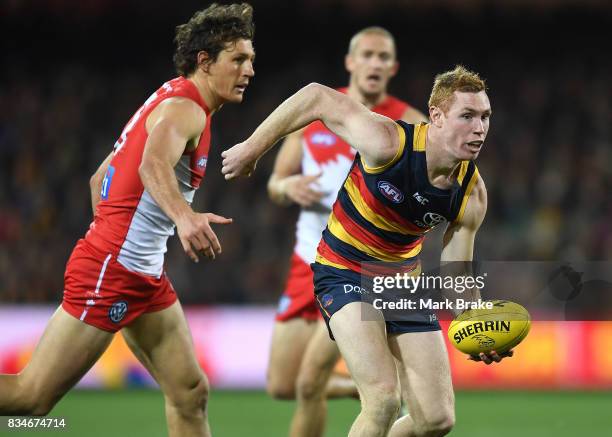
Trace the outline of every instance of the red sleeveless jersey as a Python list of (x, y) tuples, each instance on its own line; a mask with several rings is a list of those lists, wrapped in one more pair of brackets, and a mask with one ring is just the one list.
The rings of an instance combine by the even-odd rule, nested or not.
[(138, 172), (148, 135), (145, 125), (148, 116), (163, 100), (173, 97), (183, 97), (193, 100), (204, 110), (207, 116), (206, 125), (194, 150), (185, 152), (174, 168), (180, 190), (187, 202), (192, 202), (195, 191), (199, 186), (205, 173), (210, 143), (210, 112), (194, 84), (186, 78), (179, 77), (165, 83), (145, 101), (128, 122), (114, 146), (114, 154), (107, 171), (102, 185), (101, 199), (97, 206), (94, 220), (85, 238), (98, 249), (113, 254), (120, 263), (130, 270), (159, 277), (163, 269), (163, 257), (166, 250), (167, 238), (174, 233), (174, 224), (161, 209), (144, 187)]

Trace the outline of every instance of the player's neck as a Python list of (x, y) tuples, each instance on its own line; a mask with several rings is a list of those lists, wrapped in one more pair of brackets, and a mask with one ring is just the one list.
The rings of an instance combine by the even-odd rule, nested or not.
[(211, 115), (215, 112), (221, 108), (224, 102), (219, 98), (217, 94), (213, 92), (205, 76), (198, 71), (192, 75), (188, 78), (196, 87), (201, 97), (210, 111)]
[(450, 188), (456, 178), (461, 161), (453, 157), (448, 151), (446, 145), (435, 133), (435, 128), (430, 127), (427, 132), (425, 152), (426, 156), (427, 172), (428, 178), (431, 184), (439, 188), (446, 189)]
[(376, 106), (383, 102), (387, 97), (387, 93), (383, 91), (379, 94), (373, 95), (365, 95), (359, 91), (358, 87), (351, 84), (348, 88), (347, 95), (356, 101), (360, 102), (369, 109), (371, 109)]

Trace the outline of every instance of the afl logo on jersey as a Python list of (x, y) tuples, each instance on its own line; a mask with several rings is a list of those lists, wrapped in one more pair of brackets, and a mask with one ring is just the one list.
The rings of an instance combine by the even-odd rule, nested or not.
[(198, 160), (197, 165), (200, 168), (205, 168), (207, 163), (207, 157), (202, 157)]
[(119, 301), (112, 304), (109, 311), (109, 316), (110, 320), (114, 323), (119, 323), (125, 316), (128, 310), (128, 306), (127, 302), (123, 301)]
[(426, 225), (432, 227), (434, 227), (445, 220), (445, 219), (442, 215), (435, 213), (429, 212), (424, 215), (423, 220)]
[(336, 142), (336, 137), (330, 133), (322, 132), (315, 132), (311, 137), (311, 144), (315, 145), (327, 147), (333, 146)]
[(392, 202), (397, 204), (401, 203), (404, 199), (404, 195), (402, 192), (389, 182), (385, 181), (379, 181), (377, 186), (382, 195)]

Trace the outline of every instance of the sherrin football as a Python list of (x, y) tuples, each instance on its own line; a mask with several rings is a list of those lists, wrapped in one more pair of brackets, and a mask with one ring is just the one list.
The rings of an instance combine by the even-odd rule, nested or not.
[(451, 322), (448, 331), (448, 337), (451, 343), (461, 352), (472, 355), (477, 355), (482, 352), (486, 353), (494, 350), (499, 354), (506, 352), (518, 345), (528, 335), (531, 325), (530, 316), (527, 310), (519, 304), (503, 300), (494, 300), (492, 309), (483, 309), (469, 310), (462, 313)]

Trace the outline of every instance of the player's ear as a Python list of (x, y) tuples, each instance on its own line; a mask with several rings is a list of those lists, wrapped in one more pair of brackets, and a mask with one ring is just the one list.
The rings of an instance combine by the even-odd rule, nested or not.
[(399, 70), (399, 65), (400, 67), (399, 61), (395, 61), (395, 62), (391, 70), (391, 72), (390, 77), (394, 77), (397, 73)]
[(442, 123), (443, 112), (439, 107), (435, 106), (430, 106), (429, 108), (429, 112), (430, 120), (431, 124), (437, 127), (441, 127)]
[(197, 53), (197, 62), (198, 68), (202, 68), (204, 72), (208, 73), (209, 72), (209, 68), (212, 60), (210, 58), (208, 52), (204, 51), (201, 51)]
[(346, 70), (350, 73), (352, 73), (354, 69), (354, 60), (350, 52), (345, 55), (345, 66)]

